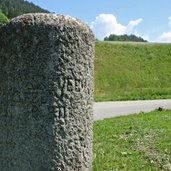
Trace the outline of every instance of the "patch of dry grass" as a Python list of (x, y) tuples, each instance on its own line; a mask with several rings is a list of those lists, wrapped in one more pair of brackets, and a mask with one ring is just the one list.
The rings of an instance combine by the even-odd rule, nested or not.
[(154, 170), (161, 171), (159, 170), (171, 171), (171, 123), (171, 113), (170, 109), (165, 111), (155, 111), (148, 113), (142, 113), (133, 115), (117, 117), (100, 121), (96, 121), (94, 124), (94, 153), (93, 170), (96, 171), (121, 171), (127, 171), (142, 170), (140, 171)]

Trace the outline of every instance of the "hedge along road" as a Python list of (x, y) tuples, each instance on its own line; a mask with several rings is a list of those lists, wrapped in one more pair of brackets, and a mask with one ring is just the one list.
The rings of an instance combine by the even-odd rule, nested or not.
[(102, 119), (107, 118), (118, 116), (131, 114), (136, 113), (145, 112), (149, 112), (156, 109), (160, 108), (167, 109), (171, 109), (171, 99), (166, 99), (164, 100), (148, 100), (130, 101), (123, 101), (105, 102), (95, 102), (94, 105), (94, 120), (98, 120)]

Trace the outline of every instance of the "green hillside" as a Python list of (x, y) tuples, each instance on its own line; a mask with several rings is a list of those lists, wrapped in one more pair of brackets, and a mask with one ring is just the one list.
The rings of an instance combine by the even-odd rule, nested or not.
[(103, 42), (97, 41), (96, 44), (95, 67), (95, 101), (123, 100), (148, 99), (171, 98), (171, 44), (144, 43), (121, 43)]
[(24, 0), (0, 0), (0, 11), (5, 14), (8, 18), (12, 18), (22, 14), (29, 13), (48, 13), (48, 11), (43, 9), (38, 6), (37, 6), (32, 3), (28, 2)]

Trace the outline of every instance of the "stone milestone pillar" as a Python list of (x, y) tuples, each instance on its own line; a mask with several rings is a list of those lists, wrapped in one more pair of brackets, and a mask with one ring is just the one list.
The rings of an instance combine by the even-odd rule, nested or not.
[(77, 19), (60, 15), (50, 14), (26, 14), (12, 19), (10, 23), (0, 28), (0, 170), (7, 171), (91, 171), (92, 153), (93, 91), (93, 72), (94, 38), (92, 33), (88, 27)]

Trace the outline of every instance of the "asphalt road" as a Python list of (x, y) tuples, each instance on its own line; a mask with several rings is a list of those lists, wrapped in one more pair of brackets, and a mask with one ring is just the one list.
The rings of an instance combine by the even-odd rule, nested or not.
[(171, 109), (171, 99), (166, 99), (168, 100), (149, 100), (131, 101), (125, 101), (107, 102), (100, 102), (94, 103), (94, 120), (98, 120), (106, 118), (118, 116), (123, 115), (134, 114), (132, 113), (148, 112), (154, 110), (160, 107), (161, 107), (165, 109)]

